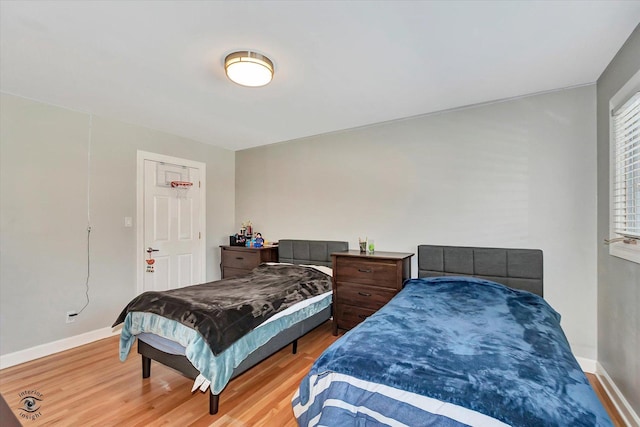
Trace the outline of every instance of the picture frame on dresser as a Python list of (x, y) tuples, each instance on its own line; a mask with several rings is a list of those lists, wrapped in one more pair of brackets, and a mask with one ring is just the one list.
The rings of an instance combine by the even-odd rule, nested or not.
[(363, 253), (358, 250), (345, 251), (332, 253), (333, 275), (333, 335), (337, 335), (339, 330), (350, 330), (383, 306), (402, 289), (403, 282), (411, 277), (411, 258), (415, 253), (391, 252), (377, 251), (373, 253)]

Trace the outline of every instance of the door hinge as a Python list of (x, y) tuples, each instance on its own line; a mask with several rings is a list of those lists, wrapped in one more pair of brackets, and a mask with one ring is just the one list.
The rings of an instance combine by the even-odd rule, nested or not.
[(200, 241), (201, 237), (201, 232), (199, 232), (198, 234), (198, 238)]
[(198, 186), (200, 189), (201, 185), (201, 181), (198, 182)]

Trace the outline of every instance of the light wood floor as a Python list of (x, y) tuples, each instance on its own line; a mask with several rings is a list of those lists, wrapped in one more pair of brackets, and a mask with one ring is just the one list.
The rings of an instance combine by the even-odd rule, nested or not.
[[(299, 340), (297, 355), (293, 355), (289, 346), (231, 382), (221, 394), (219, 413), (215, 416), (208, 415), (208, 394), (199, 392), (191, 394), (192, 381), (178, 373), (152, 361), (151, 379), (141, 379), (141, 363), (135, 347), (125, 362), (118, 360), (118, 337), (110, 338), (0, 371), (0, 392), (18, 417), (22, 391), (34, 390), (42, 394), (40, 416), (35, 420), (21, 420), (24, 426), (52, 425), (73, 426), (138, 426), (157, 425), (180, 426), (296, 426), (290, 403), (292, 395), (313, 362), (337, 337), (332, 336), (329, 321)], [(596, 391), (610, 413), (613, 407), (594, 375), (589, 380), (596, 383)], [(614, 420), (615, 426), (624, 426), (616, 412)]]

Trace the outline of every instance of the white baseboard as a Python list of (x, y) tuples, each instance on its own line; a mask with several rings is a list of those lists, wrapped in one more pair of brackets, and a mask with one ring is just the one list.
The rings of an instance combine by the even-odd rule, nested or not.
[(596, 372), (596, 366), (597, 362), (595, 360), (579, 357), (575, 357), (578, 362), (580, 366), (584, 373), (585, 372), (595, 374)]
[(600, 363), (598, 361), (597, 365), (596, 374), (600, 382), (614, 405), (625, 422), (627, 426), (634, 427), (640, 427), (640, 418), (631, 406), (614, 382)]
[(0, 355), (0, 369), (3, 369), (53, 354), (96, 341), (105, 338), (116, 335), (120, 333), (121, 328), (115, 328), (107, 327), (71, 337), (55, 341), (4, 355)]

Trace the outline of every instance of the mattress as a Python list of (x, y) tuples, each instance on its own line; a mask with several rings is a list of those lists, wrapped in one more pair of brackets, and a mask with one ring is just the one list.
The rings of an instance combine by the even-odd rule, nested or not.
[[(169, 354), (185, 356), (186, 348), (179, 343), (171, 339), (152, 333), (144, 332), (137, 335), (138, 339), (150, 345), (159, 350)], [(317, 302), (331, 298), (332, 292), (328, 292), (300, 302), (273, 316), (258, 326), (258, 328), (262, 327), (280, 318), (294, 313)], [(309, 314), (315, 314), (315, 310)]]

